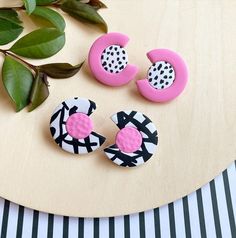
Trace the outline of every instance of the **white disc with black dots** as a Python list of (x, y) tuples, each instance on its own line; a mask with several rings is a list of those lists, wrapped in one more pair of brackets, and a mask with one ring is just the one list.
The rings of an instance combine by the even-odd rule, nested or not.
[(165, 89), (171, 86), (173, 83), (175, 79), (175, 71), (172, 65), (169, 63), (165, 61), (158, 61), (151, 66), (148, 71), (148, 80), (151, 86), (155, 88), (156, 89)]
[(111, 73), (118, 73), (120, 72), (127, 66), (128, 62), (128, 55), (125, 49), (122, 47), (118, 45), (111, 45), (104, 50), (101, 56), (101, 61), (103, 68), (107, 71)]

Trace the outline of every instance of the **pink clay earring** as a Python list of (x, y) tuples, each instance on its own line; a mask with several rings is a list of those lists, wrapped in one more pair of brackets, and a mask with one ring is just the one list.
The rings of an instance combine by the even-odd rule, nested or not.
[(74, 154), (85, 154), (90, 153), (98, 149), (105, 142), (105, 138), (99, 134), (93, 131), (93, 122), (90, 116), (95, 110), (96, 106), (95, 102), (85, 98), (81, 98), (75, 97), (64, 101), (56, 108), (52, 115), (50, 122), (50, 128), (51, 134), (57, 145), (67, 152)]
[[(147, 77), (145, 79), (136, 81), (138, 89), (141, 95), (150, 101), (155, 102), (166, 102), (174, 99), (181, 94), (186, 86), (188, 79), (188, 70), (186, 64), (180, 55), (175, 52), (168, 49), (155, 49), (147, 53), (147, 56), (152, 63), (152, 64), (148, 71)], [(130, 39), (126, 35), (119, 33), (108, 33), (98, 38), (93, 44), (89, 53), (89, 66), (95, 78), (100, 82), (106, 85), (115, 87), (125, 85), (134, 78), (138, 71), (136, 66), (128, 64), (128, 54), (124, 48)]]
[(185, 87), (187, 83), (188, 79), (188, 72), (186, 64), (182, 58), (176, 53), (170, 50), (166, 49), (155, 49), (147, 53), (147, 56), (152, 63), (152, 66), (149, 68), (147, 78), (136, 82), (138, 89), (142, 96), (151, 101), (156, 102), (166, 102), (174, 99), (181, 94)]
[(106, 85), (115, 87), (125, 85), (134, 78), (138, 71), (137, 67), (128, 63), (128, 55), (124, 47), (128, 44), (129, 39), (126, 35), (119, 33), (108, 33), (98, 38), (93, 44), (90, 50), (88, 59), (90, 68), (95, 78), (100, 82)]
[(117, 126), (120, 130), (116, 135), (115, 144), (105, 149), (104, 151), (106, 155), (111, 161), (120, 166), (127, 167), (133, 167), (141, 165), (148, 161), (152, 156), (155, 152), (157, 147), (158, 141), (158, 133), (156, 128), (154, 124), (147, 116), (140, 112), (127, 110), (125, 111), (121, 111), (115, 114), (111, 118), (112, 120)]

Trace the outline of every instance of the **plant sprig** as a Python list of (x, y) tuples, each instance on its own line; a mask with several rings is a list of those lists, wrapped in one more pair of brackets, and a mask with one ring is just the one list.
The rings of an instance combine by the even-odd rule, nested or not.
[(0, 53), (5, 57), (2, 70), (2, 76), (3, 84), (8, 94), (14, 103), (16, 107), (17, 112), (28, 106), (28, 110), (32, 111), (44, 102), (49, 97), (49, 88), (48, 77), (60, 79), (72, 77), (79, 71), (83, 64), (72, 65), (68, 63), (54, 63), (41, 65), (37, 66), (30, 63), (21, 57), (36, 59), (44, 59), (52, 56), (61, 50), (65, 44), (65, 34), (64, 32), (66, 24), (62, 16), (51, 8), (59, 8), (66, 12), (73, 17), (81, 21), (95, 24), (101, 29), (106, 32), (107, 26), (104, 20), (97, 12), (100, 8), (107, 8), (100, 0), (23, 0), (23, 4), (21, 7), (9, 8), (0, 8), (0, 45), (4, 45), (16, 40), (23, 31), (23, 24), (18, 15), (18, 11), (24, 11), (32, 18), (42, 19), (47, 22), (47, 27), (42, 28), (35, 30), (19, 39), (8, 50), (0, 49)]
[(73, 66), (67, 63), (54, 63), (41, 65), (37, 66), (29, 63), (8, 50), (1, 50), (0, 48), (0, 53), (5, 55), (3, 66), (2, 73), (3, 84), (9, 95), (16, 106), (16, 110), (17, 112), (21, 110), (27, 106), (29, 106), (29, 111), (32, 111), (42, 104), (49, 96), (49, 84), (47, 79), (48, 77), (60, 79), (61, 78), (68, 78), (73, 76), (79, 71), (83, 64), (83, 63)]

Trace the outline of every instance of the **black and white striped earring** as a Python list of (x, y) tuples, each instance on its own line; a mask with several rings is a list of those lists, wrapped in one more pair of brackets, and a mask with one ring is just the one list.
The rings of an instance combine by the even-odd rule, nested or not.
[(138, 166), (143, 164), (150, 159), (155, 152), (158, 142), (158, 135), (157, 130), (153, 122), (146, 116), (140, 112), (134, 111), (120, 111), (111, 117), (112, 121), (117, 125), (120, 130), (117, 134), (115, 144), (105, 149), (104, 151), (108, 158), (116, 164), (120, 166), (127, 167), (131, 167)]
[(105, 137), (102, 136), (93, 131), (93, 123), (90, 116), (96, 108), (96, 104), (94, 102), (84, 98), (78, 98), (76, 97), (62, 102), (55, 110), (51, 118), (50, 124), (50, 128), (51, 134), (56, 143), (64, 150), (71, 153), (76, 154), (86, 154), (94, 151), (98, 149), (105, 141)]

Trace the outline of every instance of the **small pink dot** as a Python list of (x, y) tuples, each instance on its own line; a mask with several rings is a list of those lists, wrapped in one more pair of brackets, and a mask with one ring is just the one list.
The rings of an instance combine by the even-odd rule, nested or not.
[(142, 141), (142, 137), (140, 133), (136, 128), (130, 127), (125, 127), (118, 132), (116, 136), (116, 144), (118, 147), (122, 152), (131, 153), (136, 151), (141, 147)]
[(66, 124), (66, 129), (69, 135), (76, 139), (83, 139), (90, 135), (93, 129), (93, 123), (92, 121), (86, 114), (82, 113), (74, 113), (67, 119)]

